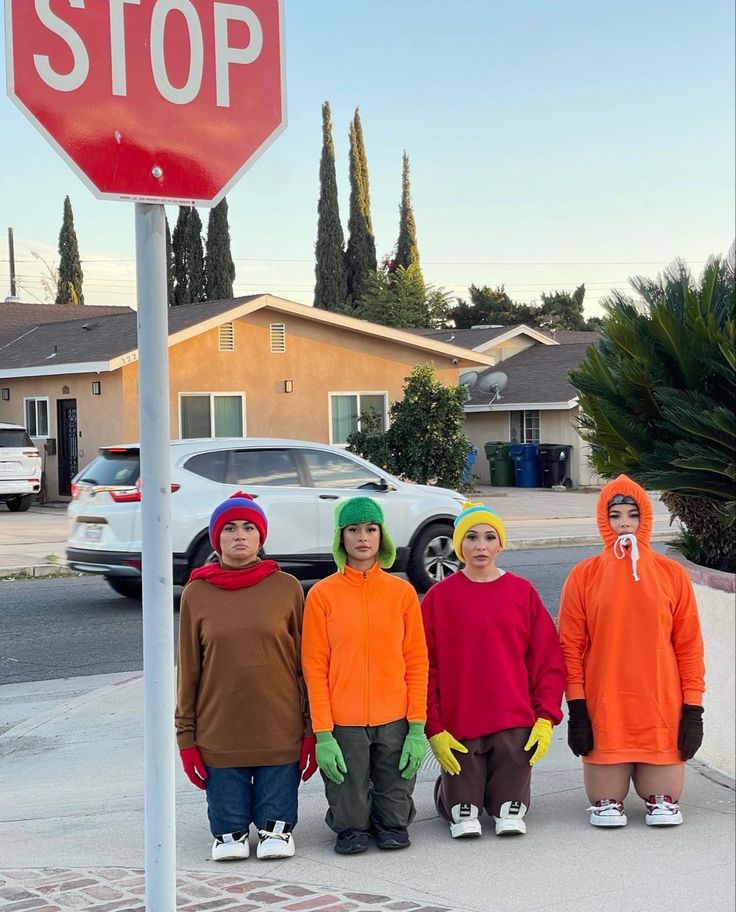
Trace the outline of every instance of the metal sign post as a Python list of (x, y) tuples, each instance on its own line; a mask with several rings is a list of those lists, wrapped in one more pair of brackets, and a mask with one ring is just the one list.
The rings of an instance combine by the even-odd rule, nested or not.
[(145, 907), (150, 912), (176, 912), (176, 863), (173, 717), (175, 680), (174, 673), (172, 550), (170, 523), (170, 448), (167, 279), (166, 265), (165, 213), (163, 205), (136, 203), (135, 216), (140, 438), (141, 448), (144, 698), (145, 838)]

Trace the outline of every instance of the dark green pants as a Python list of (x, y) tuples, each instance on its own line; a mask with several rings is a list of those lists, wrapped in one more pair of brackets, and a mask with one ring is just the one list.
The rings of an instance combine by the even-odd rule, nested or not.
[(408, 722), (404, 719), (382, 725), (365, 727), (355, 726), (334, 726), (333, 734), (341, 748), (348, 771), (342, 784), (337, 784), (323, 776), (329, 808), (325, 820), (332, 830), (338, 833), (351, 828), (370, 830), (372, 820), (388, 828), (407, 827), (416, 814), (412, 796), (416, 779), (405, 780), (400, 776), (399, 763), (404, 740), (408, 731)]

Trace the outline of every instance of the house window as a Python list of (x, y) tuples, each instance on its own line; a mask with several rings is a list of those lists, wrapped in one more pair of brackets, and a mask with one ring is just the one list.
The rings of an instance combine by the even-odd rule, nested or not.
[(218, 351), (234, 351), (235, 347), (234, 330), (234, 322), (228, 322), (218, 326)]
[(28, 432), (29, 436), (37, 438), (49, 436), (48, 405), (49, 401), (46, 396), (45, 398), (28, 398), (24, 400), (25, 420), (25, 425)]
[(244, 437), (244, 396), (239, 393), (180, 393), (180, 439), (219, 437)]
[(269, 331), (270, 353), (283, 353), (286, 351), (285, 328), (285, 323), (271, 323), (269, 326)]
[(540, 443), (540, 415), (539, 410), (535, 410), (513, 411), (509, 413), (510, 417), (510, 440), (513, 442), (524, 443)]
[(348, 435), (362, 428), (361, 414), (374, 412), (378, 418), (380, 430), (385, 430), (387, 426), (387, 393), (359, 393), (338, 393), (330, 394), (330, 444), (346, 445)]

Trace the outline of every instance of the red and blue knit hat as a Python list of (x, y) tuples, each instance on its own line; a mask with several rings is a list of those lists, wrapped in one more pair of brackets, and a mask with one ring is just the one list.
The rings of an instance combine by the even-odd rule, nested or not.
[(209, 536), (213, 549), (220, 555), (220, 535), (223, 528), (227, 523), (238, 520), (250, 522), (255, 526), (259, 533), (261, 547), (266, 542), (268, 528), (268, 522), (264, 512), (251, 495), (245, 492), (238, 491), (214, 509), (209, 521)]

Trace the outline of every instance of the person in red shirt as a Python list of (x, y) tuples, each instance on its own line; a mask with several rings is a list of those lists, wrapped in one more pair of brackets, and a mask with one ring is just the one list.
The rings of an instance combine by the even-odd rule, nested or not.
[(597, 522), (604, 544), (603, 552), (574, 566), (563, 588), (559, 619), (560, 635), (567, 668), (568, 742), (574, 754), (583, 758), (585, 787), (590, 801), (590, 824), (599, 827), (621, 827), (628, 823), (623, 804), (631, 783), (646, 805), (645, 823), (651, 826), (672, 826), (684, 821), (678, 804), (684, 782), (685, 761), (693, 756), (703, 740), (702, 699), (705, 686), (703, 648), (696, 601), (687, 572), (680, 564), (652, 550), (649, 543), (653, 522), (652, 505), (644, 489), (623, 474), (603, 487), (597, 505)]
[(525, 815), (529, 807), (532, 766), (545, 755), (551, 741), (553, 726), (562, 721), (561, 704), (565, 684), (563, 659), (555, 625), (530, 582), (497, 567), (496, 561), (505, 544), (505, 527), (500, 517), (484, 504), (468, 504), (455, 521), (453, 545), (464, 568), (431, 588), (423, 600), (422, 611), (430, 663), (426, 733), (442, 771), (434, 789), (437, 812), (449, 823), (452, 838), (482, 835), (480, 815), (483, 810), (495, 820), (496, 835), (526, 833)]

